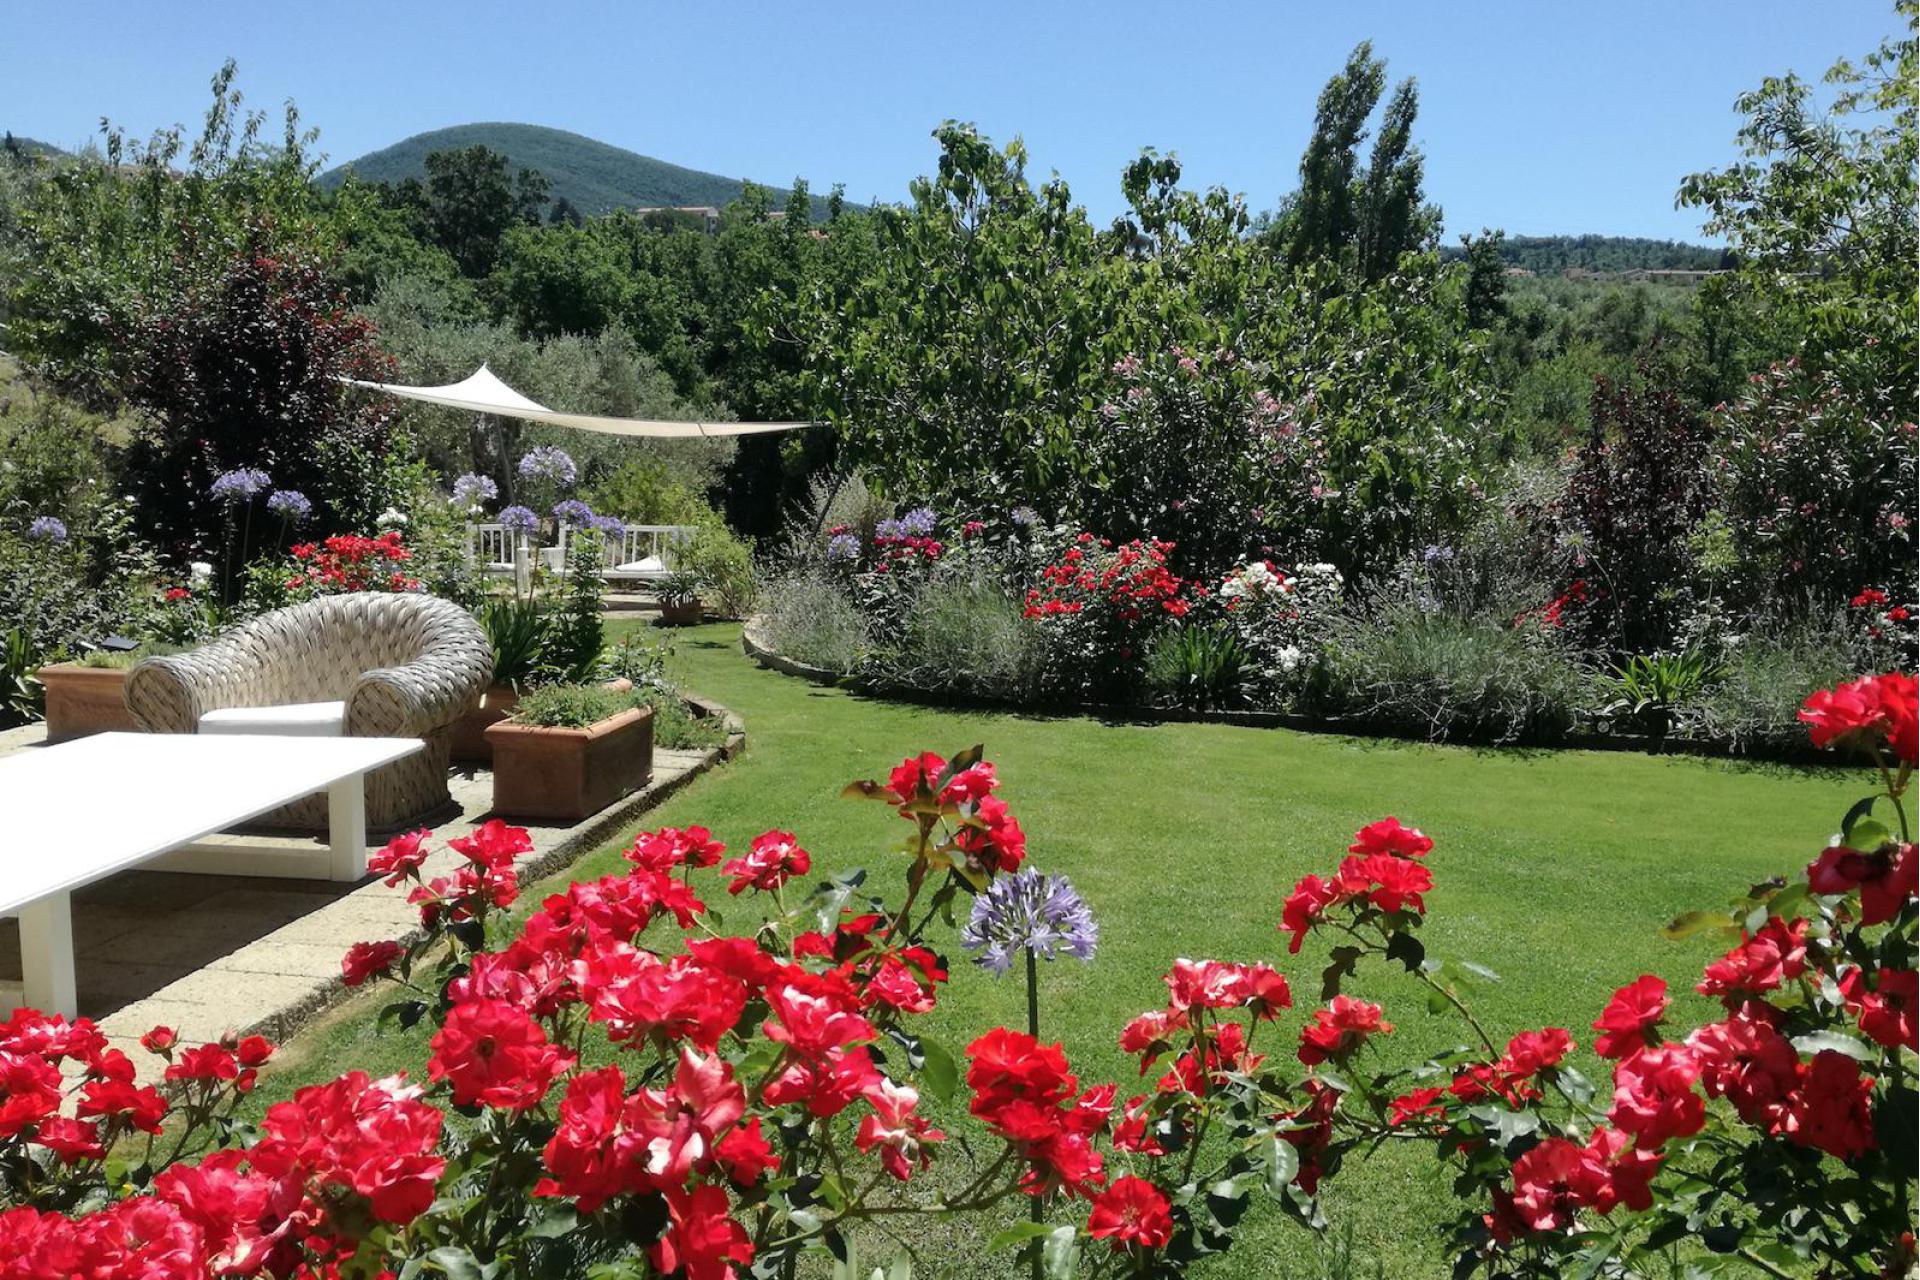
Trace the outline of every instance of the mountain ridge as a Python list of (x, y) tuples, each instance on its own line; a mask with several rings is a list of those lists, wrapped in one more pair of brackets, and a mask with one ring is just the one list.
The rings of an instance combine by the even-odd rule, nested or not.
[[(350, 171), (365, 181), (397, 182), (409, 177), (425, 178), (425, 158), (430, 152), (484, 145), (507, 156), (511, 167), (536, 169), (548, 178), (553, 200), (565, 199), (589, 217), (621, 208), (660, 206), (722, 206), (739, 197), (746, 180), (673, 164), (567, 130), (515, 122), (474, 122), (421, 132), (331, 168), (319, 175), (320, 184), (329, 188), (338, 186)], [(768, 188), (776, 205), (785, 202), (789, 189), (772, 184), (755, 183)], [(824, 217), (826, 199), (818, 193), (812, 196), (815, 218)]]

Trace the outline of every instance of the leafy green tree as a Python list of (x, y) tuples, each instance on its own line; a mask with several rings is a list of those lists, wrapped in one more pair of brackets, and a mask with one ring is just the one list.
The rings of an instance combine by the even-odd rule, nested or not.
[(201, 131), (190, 143), (179, 129), (163, 130), (142, 143), (113, 126), (103, 126), (100, 153), (59, 163), (27, 188), (10, 238), (7, 310), (9, 349), (54, 386), (97, 410), (119, 402), (130, 367), (123, 336), (137, 311), (179, 294), (198, 265), (223, 268), (228, 250), (247, 239), (268, 255), (286, 248), (327, 254), (337, 247), (337, 231), (322, 215), (310, 181), (317, 166), (309, 151), (314, 138), (288, 103), (279, 138), (264, 138), (267, 116), (245, 110), (230, 61), (212, 78), (213, 97)]
[(1404, 253), (1432, 248), (1439, 229), (1439, 210), (1424, 203), (1422, 184), (1424, 160), (1411, 138), (1418, 107), (1417, 90), (1411, 78), (1396, 85), (1386, 105), (1364, 175), (1359, 170), (1359, 150), (1386, 85), (1386, 62), (1373, 56), (1370, 42), (1361, 42), (1350, 55), (1345, 67), (1328, 81), (1319, 98), (1314, 131), (1300, 164), (1301, 186), (1285, 203), (1270, 235), (1293, 266), (1326, 259), (1355, 271), (1366, 281), (1378, 280), (1394, 269)]
[(594, 334), (622, 320), (633, 285), (617, 241), (565, 223), (513, 226), (503, 238), (495, 268), (486, 285), (495, 303), (496, 312), (530, 337), (542, 338), (565, 333)]
[(1466, 313), (1469, 326), (1476, 329), (1489, 328), (1507, 316), (1506, 283), (1506, 266), (1501, 253), (1504, 232), (1484, 231), (1479, 237), (1462, 236), (1467, 266)]
[(1679, 203), (1707, 211), (1706, 231), (1726, 237), (1740, 264), (1737, 273), (1718, 289), (1744, 296), (1769, 328), (1758, 344), (1767, 356), (1799, 355), (1812, 369), (1835, 369), (1854, 388), (1893, 387), (1897, 403), (1914, 404), (1916, 385), (1920, 242), (1915, 230), (1916, 165), (1920, 163), (1920, 68), (1916, 59), (1916, 22), (1920, 9), (1913, 0), (1899, 0), (1905, 32), (1887, 40), (1858, 64), (1841, 60), (1825, 76), (1838, 95), (1824, 112), (1815, 102), (1812, 87), (1794, 75), (1769, 77), (1735, 104), (1747, 119), (1738, 135), (1747, 159), (1724, 169), (1691, 175), (1681, 184)]
[(937, 498), (961, 511), (1002, 511), (1020, 505), (1118, 535), (1178, 536), (1183, 566), (1207, 570), (1267, 543), (1363, 568), (1438, 530), (1473, 495), (1472, 456), (1492, 406), (1458, 290), (1433, 254), (1409, 256), (1394, 275), (1370, 286), (1321, 261), (1297, 270), (1246, 236), (1247, 211), (1224, 191), (1182, 191), (1177, 160), (1147, 153), (1122, 178), (1133, 208), (1111, 231), (1096, 233), (1062, 181), (1029, 186), (1019, 143), (999, 150), (968, 126), (941, 128), (938, 174), (915, 181), (911, 207), (876, 210), (873, 266), (843, 294), (821, 295), (806, 315), (807, 370), (816, 408), (837, 427), (843, 454), (895, 498)]
[(464, 274), (476, 278), (487, 276), (495, 263), (503, 236), (517, 223), (537, 222), (547, 199), (547, 179), (531, 170), (522, 169), (510, 175), (508, 157), (478, 144), (469, 148), (429, 153), (425, 159), (427, 178), (423, 192), (402, 186), (394, 197), (403, 204), (423, 202), (422, 218), (431, 238), (454, 257)]

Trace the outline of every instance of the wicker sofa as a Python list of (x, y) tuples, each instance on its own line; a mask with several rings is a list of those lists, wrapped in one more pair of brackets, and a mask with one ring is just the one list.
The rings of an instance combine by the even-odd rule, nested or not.
[[(392, 830), (419, 819), (450, 802), (447, 778), (452, 723), (477, 704), (490, 682), (493, 662), (485, 632), (465, 610), (449, 601), (418, 594), (355, 593), (322, 598), (262, 615), (188, 653), (146, 659), (132, 668), (125, 681), (125, 699), (136, 724), (150, 733), (194, 733), (215, 728), (202, 717), (243, 708), (281, 708), (308, 716), (308, 722), (292, 728), (274, 727), (271, 710), (262, 710), (265, 727), (227, 727), (227, 731), (336, 733), (351, 736), (419, 737), (427, 748), (366, 776), (367, 823), (372, 830)], [(326, 797), (316, 794), (259, 817), (262, 826), (324, 832), (327, 825)], [(314, 712), (333, 722), (315, 726)]]

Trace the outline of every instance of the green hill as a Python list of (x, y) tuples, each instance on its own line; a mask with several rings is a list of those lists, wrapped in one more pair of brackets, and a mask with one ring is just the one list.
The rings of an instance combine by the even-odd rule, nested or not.
[(42, 155), (56, 158), (68, 154), (64, 149), (31, 138), (6, 132), (0, 139), (0, 149), (9, 153), (27, 156)]
[[(1618, 272), (1630, 270), (1713, 270), (1728, 266), (1723, 249), (1669, 240), (1587, 234), (1575, 236), (1507, 236), (1501, 245), (1501, 258), (1509, 265), (1544, 274), (1556, 274), (1574, 268), (1595, 272)], [(1458, 257), (1462, 250), (1449, 246), (1444, 256)]]
[[(425, 178), (425, 158), (430, 152), (483, 145), (508, 157), (512, 167), (536, 169), (549, 179), (553, 199), (565, 198), (589, 216), (631, 206), (721, 206), (740, 196), (744, 180), (678, 166), (564, 130), (517, 123), (474, 123), (423, 132), (327, 171), (318, 180), (327, 187), (338, 186), (349, 169), (365, 181), (397, 182), (410, 177)], [(814, 196), (815, 217), (824, 217), (825, 198)], [(774, 186), (776, 203), (785, 200), (786, 186)]]

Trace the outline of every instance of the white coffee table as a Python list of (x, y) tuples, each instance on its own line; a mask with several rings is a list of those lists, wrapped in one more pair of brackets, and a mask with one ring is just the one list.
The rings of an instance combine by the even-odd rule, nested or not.
[[(72, 1017), (77, 1011), (70, 905), (71, 890), (143, 863), (323, 788), (329, 796), (329, 845), (321, 871), (332, 880), (353, 881), (366, 874), (365, 773), (424, 748), (418, 739), (105, 733), (50, 747), (20, 751), (0, 759), (0, 913), (19, 916), (25, 1001), (30, 1006)], [(212, 870), (253, 875), (313, 874), (310, 862), (294, 870), (266, 854), (254, 865), (246, 851), (232, 851)]]

